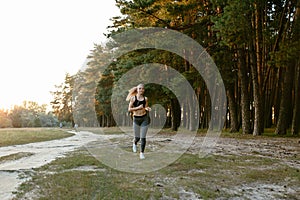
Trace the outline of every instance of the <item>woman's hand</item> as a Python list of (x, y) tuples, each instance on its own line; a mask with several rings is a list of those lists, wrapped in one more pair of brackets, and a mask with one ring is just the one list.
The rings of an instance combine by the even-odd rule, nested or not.
[(151, 110), (151, 108), (150, 107), (146, 107), (145, 110), (150, 112)]
[(140, 105), (137, 107), (135, 108), (138, 110), (144, 109), (144, 107), (142, 103), (141, 105)]

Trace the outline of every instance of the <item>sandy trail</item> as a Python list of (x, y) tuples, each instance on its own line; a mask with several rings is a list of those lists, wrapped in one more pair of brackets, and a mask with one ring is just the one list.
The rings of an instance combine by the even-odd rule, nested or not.
[[(63, 156), (68, 152), (74, 151), (74, 150), (83, 146), (90, 142), (98, 140), (101, 137), (106, 137), (88, 132), (73, 132), (74, 136), (62, 139), (22, 145), (18, 145), (5, 147), (0, 147), (0, 157), (22, 152), (27, 152), (33, 155), (16, 160), (9, 161), (0, 163), (0, 199), (2, 200), (9, 199), (13, 198), (13, 193), (20, 184), (27, 180), (24, 172), (30, 172), (33, 168), (37, 168), (42, 166), (58, 158)], [(23, 175), (24, 179), (19, 177)]]

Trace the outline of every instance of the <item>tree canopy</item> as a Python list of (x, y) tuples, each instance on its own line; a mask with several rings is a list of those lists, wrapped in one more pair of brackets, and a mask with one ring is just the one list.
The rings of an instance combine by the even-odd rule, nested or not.
[[(228, 102), (225, 127), (236, 133), (241, 129), (244, 134), (261, 135), (265, 128), (276, 127), (276, 134), (286, 134), (290, 128), (293, 134), (299, 134), (299, 124), (300, 71), (299, 46), (300, 26), (300, 0), (277, 0), (269, 1), (247, 0), (243, 1), (195, 0), (116, 0), (116, 4), (123, 15), (112, 17), (113, 26), (108, 27), (108, 38), (132, 29), (152, 27), (159, 27), (177, 31), (188, 36), (200, 44), (211, 56), (219, 69), (225, 85)], [(101, 126), (115, 126), (115, 121), (111, 107), (111, 100), (112, 90), (125, 73), (138, 66), (149, 63), (157, 63), (171, 67), (183, 75), (190, 84), (197, 95), (197, 99), (200, 108), (199, 119), (199, 128), (208, 128), (211, 119), (211, 101), (216, 101), (210, 95), (204, 80), (196, 71), (193, 65), (185, 58), (170, 52), (152, 48), (146, 49), (138, 49), (113, 58), (108, 56), (120, 50), (115, 48), (120, 41), (111, 41), (104, 45), (96, 45), (89, 56), (86, 68), (75, 76), (77, 80), (83, 80), (79, 86), (76, 98), (83, 94), (89, 94), (81, 98), (81, 102), (75, 100), (75, 107), (81, 114), (90, 109), (84, 109), (82, 102), (89, 102), (88, 107), (95, 106), (96, 119)], [(175, 130), (181, 125), (191, 129), (190, 120), (193, 116), (193, 111), (188, 106), (180, 107), (171, 91), (159, 85), (149, 84), (146, 89), (151, 105), (159, 103), (165, 108), (168, 119), (166, 125), (171, 127)], [(125, 108), (119, 112), (123, 125), (131, 123)], [(82, 115), (78, 120), (87, 125), (88, 120)], [(180, 45), (177, 41), (163, 41), (169, 45), (173, 44)], [(54, 101), (54, 107), (58, 108), (58, 101)], [(67, 107), (65, 112), (71, 112)], [(56, 97), (62, 94), (57, 92)], [(60, 112), (64, 111), (59, 106)]]

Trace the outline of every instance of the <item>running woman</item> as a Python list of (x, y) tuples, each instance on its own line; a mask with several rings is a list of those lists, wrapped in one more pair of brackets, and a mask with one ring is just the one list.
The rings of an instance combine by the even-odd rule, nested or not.
[(148, 105), (148, 101), (147, 97), (144, 96), (145, 88), (144, 89), (144, 84), (139, 84), (139, 85), (129, 90), (129, 93), (126, 99), (128, 101), (129, 101), (128, 111), (133, 113), (133, 129), (135, 137), (134, 136), (133, 144), (132, 148), (133, 152), (137, 152), (137, 144), (141, 139), (140, 158), (141, 159), (145, 159), (144, 152), (146, 144), (146, 135), (148, 130), (149, 120), (147, 113), (147, 111), (151, 111), (151, 109)]

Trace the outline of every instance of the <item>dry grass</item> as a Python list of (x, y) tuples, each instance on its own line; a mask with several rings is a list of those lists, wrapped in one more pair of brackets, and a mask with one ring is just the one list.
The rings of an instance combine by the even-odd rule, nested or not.
[(67, 132), (66, 130), (62, 129), (39, 128), (10, 128), (8, 129), (0, 129), (0, 147), (15, 145), (31, 143), (45, 141), (64, 138), (73, 135), (73, 134)]

